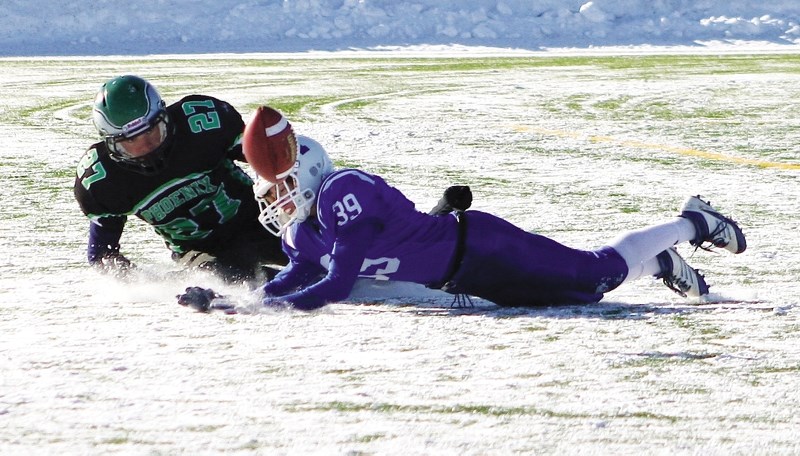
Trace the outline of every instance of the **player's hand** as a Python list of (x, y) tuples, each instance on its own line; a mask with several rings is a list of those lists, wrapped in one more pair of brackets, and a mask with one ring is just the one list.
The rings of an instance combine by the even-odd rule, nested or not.
[(200, 287), (187, 287), (184, 293), (176, 296), (178, 304), (190, 307), (200, 312), (208, 312), (211, 306), (211, 302), (215, 299), (223, 297), (211, 289), (208, 289)]
[(132, 271), (136, 268), (135, 264), (128, 260), (125, 256), (118, 252), (108, 252), (100, 260), (94, 263), (102, 272), (110, 274), (118, 278), (125, 278)]
[(461, 211), (466, 211), (471, 206), (473, 198), (471, 190), (469, 186), (451, 186), (444, 191), (444, 198), (453, 209)]
[(445, 215), (455, 210), (458, 211), (465, 211), (472, 205), (472, 193), (469, 186), (451, 186), (445, 190), (444, 194), (437, 204), (429, 213), (431, 215)]
[(278, 310), (283, 309), (287, 309), (291, 308), (291, 304), (279, 297), (268, 296), (262, 299), (262, 305), (267, 308), (278, 309)]

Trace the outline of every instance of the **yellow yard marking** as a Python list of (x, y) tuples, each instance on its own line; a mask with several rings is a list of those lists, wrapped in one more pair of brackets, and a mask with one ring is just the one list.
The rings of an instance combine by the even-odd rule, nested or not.
[(656, 150), (671, 152), (687, 156), (691, 156), (714, 160), (730, 162), (739, 164), (755, 166), (763, 168), (772, 168), (788, 170), (796, 170), (800, 169), (800, 164), (794, 163), (784, 163), (738, 157), (731, 156), (720, 153), (688, 148), (651, 143), (635, 140), (622, 139), (609, 136), (602, 136), (596, 135), (588, 136), (575, 132), (560, 130), (546, 129), (537, 127), (523, 126), (515, 126), (514, 130), (520, 132), (532, 132), (548, 136), (565, 137), (577, 139), (584, 139), (590, 142), (597, 143), (609, 143), (632, 148)]

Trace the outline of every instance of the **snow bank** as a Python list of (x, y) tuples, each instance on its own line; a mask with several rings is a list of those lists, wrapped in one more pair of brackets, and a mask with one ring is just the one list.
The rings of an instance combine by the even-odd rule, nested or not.
[(254, 0), (159, 0), (151, 2), (137, 2), (65, 0), (5, 0), (0, 7), (0, 55), (162, 54), (167, 53), (240, 52), (274, 52), (430, 45), (484, 46), (536, 50), (546, 48), (649, 45), (694, 45), (706, 41), (754, 41), (784, 44), (800, 44), (800, 3), (790, 0), (763, 2), (748, 0), (592, 0), (470, 0)]

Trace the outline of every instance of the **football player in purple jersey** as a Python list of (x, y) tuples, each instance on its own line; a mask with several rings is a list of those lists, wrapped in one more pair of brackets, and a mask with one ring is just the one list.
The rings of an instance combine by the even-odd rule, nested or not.
[[(502, 306), (543, 306), (594, 303), (623, 283), (648, 275), (661, 278), (668, 287), (683, 296), (696, 299), (709, 293), (704, 277), (681, 258), (673, 246), (684, 241), (696, 246), (713, 246), (739, 254), (747, 248), (745, 238), (739, 226), (731, 219), (720, 214), (698, 196), (692, 196), (685, 203), (679, 216), (665, 223), (621, 234), (597, 250), (573, 249), (546, 237), (525, 231), (498, 217), (479, 211), (455, 211), (448, 215), (436, 217), (417, 211), (413, 203), (378, 176), (355, 169), (335, 170), (325, 150), (313, 140), (300, 137), (299, 153), (293, 168), (280, 176), (264, 176), (264, 170), (255, 169), (261, 177), (255, 190), (260, 206), (259, 220), (271, 233), (281, 236), (289, 264), (263, 287), (265, 305), (310, 310), (347, 298), (358, 278), (415, 282), (456, 294), (478, 296)], [(214, 297), (212, 290), (187, 289), (186, 300), (202, 291), (207, 291), (206, 297)]]

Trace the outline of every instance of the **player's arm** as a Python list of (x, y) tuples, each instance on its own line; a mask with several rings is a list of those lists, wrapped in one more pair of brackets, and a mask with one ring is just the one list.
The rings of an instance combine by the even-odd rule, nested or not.
[(224, 128), (230, 139), (230, 146), (227, 155), (231, 159), (239, 161), (246, 161), (242, 149), (241, 140), (245, 125), (240, 113), (230, 104), (224, 101), (215, 99), (216, 106)]
[[(100, 267), (104, 271), (112, 270), (116, 273), (128, 271), (133, 265), (120, 252), (120, 246), (119, 242), (127, 219), (125, 215), (110, 215), (111, 211), (95, 198), (94, 191), (107, 176), (105, 168), (99, 158), (97, 148), (99, 143), (93, 145), (88, 149), (79, 163), (76, 172), (76, 177), (73, 190), (75, 198), (84, 214), (88, 216), (90, 220), (87, 250), (87, 260), (89, 264)], [(108, 214), (99, 216), (91, 214)]]
[(325, 271), (320, 265), (293, 259), (270, 281), (264, 285), (263, 290), (266, 296), (279, 296), (284, 295), (309, 284), (323, 275)]
[(87, 259), (90, 264), (99, 268), (104, 271), (117, 273), (124, 272), (133, 267), (133, 265), (125, 256), (120, 253), (120, 241), (124, 228), (126, 217), (105, 217), (92, 220), (89, 227), (89, 235), (87, 249)]
[(300, 310), (313, 310), (322, 307), (328, 303), (344, 300), (348, 297), (354, 286), (369, 247), (373, 242), (380, 230), (380, 224), (372, 219), (361, 219), (356, 223), (351, 223), (342, 229), (338, 230), (327, 274), (319, 281), (294, 293), (283, 296), (277, 299), (288, 303), (293, 307)]

